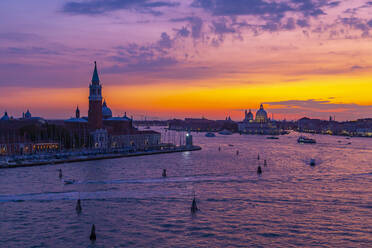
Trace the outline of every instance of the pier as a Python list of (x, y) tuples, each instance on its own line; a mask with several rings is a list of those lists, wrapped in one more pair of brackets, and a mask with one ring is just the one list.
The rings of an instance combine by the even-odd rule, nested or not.
[[(97, 160), (108, 159), (112, 159), (126, 157), (130, 157), (161, 154), (180, 152), (191, 151), (196, 151), (201, 150), (201, 146), (179, 146), (177, 147), (172, 147), (159, 150), (138, 151), (112, 152), (99, 152), (87, 155), (77, 153), (69, 155), (68, 153), (63, 154), (63, 156), (60, 154), (54, 154), (53, 158), (45, 159), (21, 160), (15, 160), (10, 162), (4, 161), (0, 161), (0, 169), (36, 166), (57, 164), (79, 162)], [(55, 158), (59, 156), (60, 155), (60, 158)]]

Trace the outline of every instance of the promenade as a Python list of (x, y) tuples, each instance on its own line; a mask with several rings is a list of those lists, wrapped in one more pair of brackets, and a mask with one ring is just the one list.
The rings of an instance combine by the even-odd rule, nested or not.
[(164, 148), (158, 150), (136, 151), (130, 151), (126, 150), (120, 151), (111, 151), (107, 152), (101, 151), (96, 151), (92, 150), (83, 152), (66, 152), (54, 154), (25, 156), (11, 157), (6, 157), (0, 160), (0, 169), (36, 166), (57, 164), (78, 162), (96, 160), (108, 159), (112, 159), (126, 157), (140, 156), (161, 154), (178, 152), (193, 151), (201, 150), (201, 146), (179, 146), (177, 147)]

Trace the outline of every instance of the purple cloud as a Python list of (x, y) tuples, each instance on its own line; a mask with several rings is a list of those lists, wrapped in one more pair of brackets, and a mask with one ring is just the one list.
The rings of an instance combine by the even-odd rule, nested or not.
[(199, 17), (193, 16), (189, 16), (187, 17), (170, 19), (171, 22), (188, 22), (191, 29), (191, 34), (192, 38), (197, 39), (201, 38), (202, 34), (203, 20)]
[(174, 7), (179, 6), (179, 3), (166, 1), (137, 0), (90, 0), (88, 1), (79, 2), (75, 1), (71, 1), (64, 4), (63, 8), (63, 12), (68, 14), (91, 15), (97, 15), (115, 11), (120, 10), (133, 10), (137, 11), (141, 13), (147, 13), (155, 15), (161, 15), (162, 13), (153, 9), (164, 7)]

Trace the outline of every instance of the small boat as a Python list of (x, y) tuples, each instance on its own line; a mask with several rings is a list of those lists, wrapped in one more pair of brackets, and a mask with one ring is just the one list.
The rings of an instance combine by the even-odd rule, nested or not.
[(225, 129), (225, 130), (220, 131), (219, 134), (224, 135), (232, 135), (232, 132), (228, 130)]
[(210, 132), (209, 132), (205, 134), (205, 137), (215, 137), (215, 134)]
[(300, 136), (297, 141), (299, 143), (315, 144), (316, 142), (316, 140), (314, 139), (308, 138), (304, 136)]
[(231, 144), (228, 144), (228, 146), (233, 147), (235, 145)]
[(275, 140), (280, 138), (274, 136), (270, 136), (265, 139), (275, 139)]
[(317, 165), (316, 164), (315, 159), (311, 159), (310, 161), (310, 165), (313, 166)]
[(192, 203), (191, 209), (191, 213), (195, 213), (199, 210), (197, 206), (195, 196), (194, 197)]
[(73, 179), (71, 180), (64, 180), (64, 184), (67, 184), (65, 185), (70, 184), (74, 184), (75, 182), (75, 180)]

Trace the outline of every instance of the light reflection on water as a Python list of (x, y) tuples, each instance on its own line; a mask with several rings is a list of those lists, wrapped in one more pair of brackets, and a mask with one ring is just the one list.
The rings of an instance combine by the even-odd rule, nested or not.
[[(299, 145), (296, 141), (296, 134), (281, 136), (279, 140), (269, 140), (262, 136), (219, 136), (207, 139), (203, 134), (194, 134), (194, 142), (202, 145), (202, 151), (95, 161), (80, 163), (0, 170), (0, 247), (117, 247), (121, 246), (144, 247), (224, 247), (228, 246), (283, 247), (309, 246), (326, 247), (370, 247), (372, 236), (372, 139), (354, 138), (348, 140), (343, 137), (322, 136), (314, 135), (318, 143), (314, 145)], [(190, 213), (190, 206), (194, 190), (201, 210), (194, 217)], [(97, 232), (97, 242), (92, 246), (89, 240), (90, 225), (95, 223)], [(76, 215), (75, 204), (78, 198), (82, 199), (83, 214)], [(257, 176), (256, 170), (258, 165), (262, 165), (263, 175)], [(76, 183), (69, 185), (63, 183), (64, 179), (75, 179)], [(58, 179), (58, 167), (63, 169), (63, 180)], [(315, 167), (308, 166), (311, 158), (315, 158), (317, 163)], [(161, 178), (162, 168), (167, 168), (167, 178)], [(263, 166), (263, 159), (267, 159), (267, 167)]]

